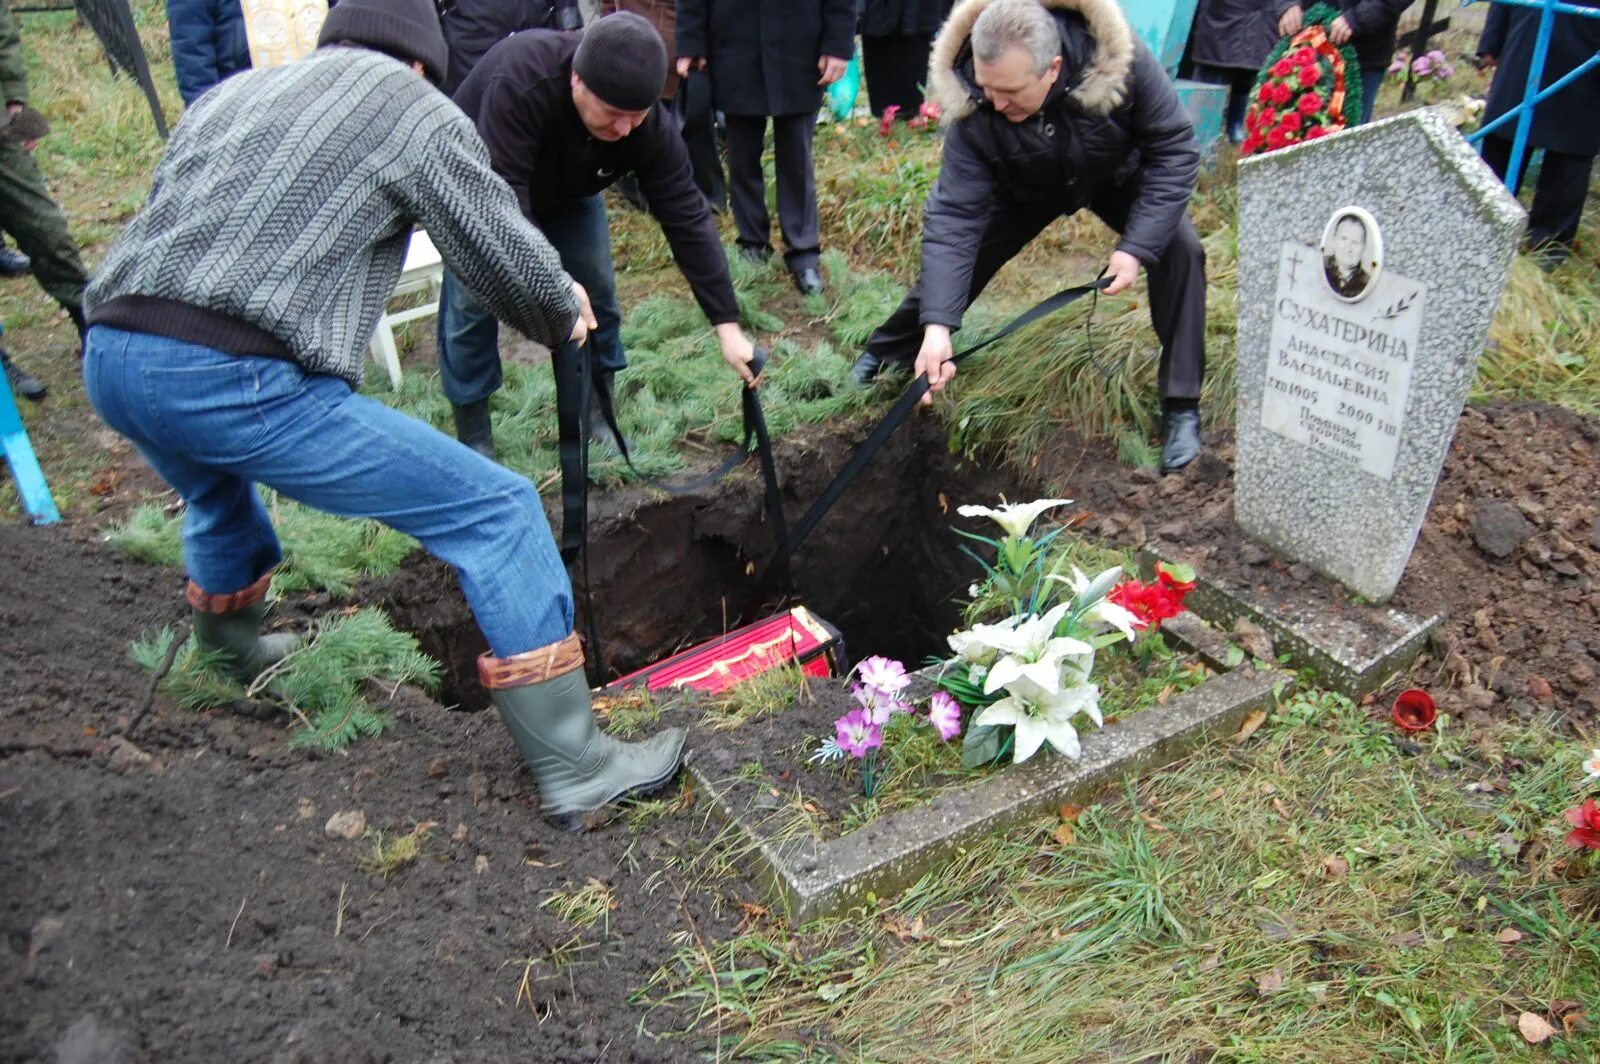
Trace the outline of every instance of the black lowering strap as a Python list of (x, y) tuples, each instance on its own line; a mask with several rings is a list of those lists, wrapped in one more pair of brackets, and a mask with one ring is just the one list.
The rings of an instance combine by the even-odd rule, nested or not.
[[(772, 561), (757, 579), (742, 619), (747, 621), (771, 594), (781, 576), (786, 582), (790, 558), (842, 495), (851, 482), (860, 474), (927, 393), (930, 385), (926, 373), (918, 376), (835, 476), (821, 495), (790, 529), (787, 537), (780, 539)], [(954, 354), (951, 361), (960, 362), (1008, 336), (1067, 306), (1086, 295), (1106, 287), (1111, 279), (1102, 277), (1091, 283), (1061, 290), (1010, 321), (988, 337)]]

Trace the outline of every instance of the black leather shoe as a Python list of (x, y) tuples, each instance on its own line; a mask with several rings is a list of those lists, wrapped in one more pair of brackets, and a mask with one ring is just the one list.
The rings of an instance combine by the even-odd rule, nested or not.
[(29, 257), (6, 245), (0, 244), (0, 276), (11, 277), (26, 275), (31, 271), (31, 263)]
[(909, 371), (913, 363), (892, 358), (885, 358), (869, 351), (862, 354), (853, 364), (850, 375), (853, 382), (863, 386), (869, 385), (878, 377), (886, 372), (901, 371)]
[(457, 439), (493, 462), (497, 459), (489, 410), (489, 400), (485, 399), (464, 405), (452, 405)]
[(750, 245), (739, 245), (739, 256), (745, 262), (757, 265), (762, 265), (768, 262), (772, 253), (770, 247), (761, 247)]
[(793, 271), (794, 282), (797, 288), (803, 295), (815, 295), (820, 294), (824, 291), (825, 285), (820, 272), (815, 266)]
[(47, 396), (47, 386), (37, 378), (14, 363), (6, 352), (0, 349), (0, 364), (14, 393), (36, 403)]
[(1197, 459), (1202, 449), (1200, 411), (1190, 409), (1168, 411), (1164, 419), (1163, 444), (1161, 454), (1161, 472), (1166, 473), (1176, 472)]

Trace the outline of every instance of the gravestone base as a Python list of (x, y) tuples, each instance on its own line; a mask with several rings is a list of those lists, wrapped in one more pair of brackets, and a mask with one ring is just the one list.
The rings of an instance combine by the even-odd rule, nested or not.
[(1292, 682), (1284, 673), (1244, 668), (1219, 675), (1170, 701), (1082, 736), (1082, 758), (1074, 762), (1044, 749), (1027, 762), (998, 769), (982, 779), (945, 793), (927, 804), (882, 818), (835, 839), (776, 839), (770, 830), (774, 812), (731, 801), (704, 759), (686, 764), (694, 784), (716, 815), (739, 831), (746, 862), (794, 923), (840, 914), (873, 898), (893, 897), (985, 838), (1057, 809), (1062, 803), (1090, 801), (1104, 787), (1125, 776), (1160, 769), (1184, 757), (1200, 745), (1233, 735), (1253, 710), (1271, 711), (1276, 695)]
[[(1184, 602), (1190, 612), (1164, 624), (1162, 631), (1215, 666), (1225, 663), (1235, 624), (1242, 618), (1264, 628), (1278, 654), (1287, 654), (1289, 668), (1313, 671), (1321, 685), (1357, 701), (1380, 688), (1409, 668), (1444, 615), (1419, 618), (1395, 608), (1349, 603), (1331, 607), (1325, 596), (1291, 589), (1274, 591), (1271, 595), (1209, 575), (1197, 577), (1197, 585)], [(1157, 558), (1147, 552), (1141, 559), (1144, 569), (1150, 570)]]

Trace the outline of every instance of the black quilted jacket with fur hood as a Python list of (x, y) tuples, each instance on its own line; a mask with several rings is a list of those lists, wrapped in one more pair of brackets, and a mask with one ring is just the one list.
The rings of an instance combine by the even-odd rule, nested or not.
[(1185, 211), (1198, 174), (1199, 154), (1191, 122), (1163, 68), (1132, 31), (1115, 0), (1042, 0), (1058, 24), (1064, 61), (1061, 75), (1038, 114), (1020, 123), (1012, 123), (989, 105), (974, 80), (970, 28), (990, 0), (964, 0), (955, 7), (935, 43), (930, 63), (929, 89), (943, 110), (946, 137), (940, 175), (925, 211), (921, 321), (958, 327), (965, 309), (976, 248), (995, 211), (1011, 209), (1068, 213), (1093, 205), (1099, 195), (1134, 181), (1139, 187), (1118, 247), (1148, 264), (1160, 258)]

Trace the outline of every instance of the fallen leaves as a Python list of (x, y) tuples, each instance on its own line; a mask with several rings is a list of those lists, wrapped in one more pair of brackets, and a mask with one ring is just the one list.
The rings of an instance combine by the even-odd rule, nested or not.
[(1546, 1041), (1556, 1033), (1555, 1028), (1541, 1016), (1530, 1012), (1522, 1012), (1519, 1017), (1517, 1026), (1525, 1040), (1531, 1044), (1540, 1044)]
[(1339, 855), (1331, 855), (1322, 859), (1321, 866), (1323, 877), (1330, 879), (1342, 879), (1349, 873), (1349, 862), (1343, 857)]
[(1053, 833), (1054, 837), (1059, 845), (1068, 846), (1075, 844), (1075, 824), (1083, 809), (1081, 805), (1067, 803), (1061, 805), (1058, 811), (1061, 821)]
[(1246, 740), (1260, 728), (1267, 718), (1267, 711), (1263, 709), (1257, 709), (1248, 714), (1243, 721), (1239, 730), (1232, 738), (1233, 742), (1240, 743)]
[(1508, 927), (1499, 932), (1494, 938), (1498, 943), (1510, 945), (1519, 941), (1525, 936), (1517, 929)]
[(1285, 978), (1281, 969), (1275, 968), (1268, 972), (1257, 977), (1256, 984), (1258, 994), (1263, 997), (1271, 996), (1281, 990), (1284, 986)]

